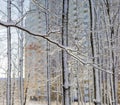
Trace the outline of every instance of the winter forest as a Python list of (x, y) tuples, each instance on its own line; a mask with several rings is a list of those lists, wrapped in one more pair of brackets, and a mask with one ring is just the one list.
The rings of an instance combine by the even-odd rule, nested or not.
[(0, 105), (120, 105), (120, 47), (120, 0), (0, 0)]

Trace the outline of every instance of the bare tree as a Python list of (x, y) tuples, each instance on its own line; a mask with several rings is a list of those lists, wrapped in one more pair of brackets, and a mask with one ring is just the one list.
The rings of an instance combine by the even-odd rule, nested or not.
[[(11, 105), (11, 31), (9, 26), (7, 29), (7, 47), (8, 61), (8, 65), (7, 78), (7, 105)], [(7, 0), (7, 22), (10, 22), (11, 20), (11, 0)]]
[[(19, 76), (20, 80), (20, 97), (21, 105), (23, 105), (24, 101), (24, 86), (23, 73), (23, 40), (24, 36), (23, 35), (23, 31), (19, 31), (21, 32), (18, 34), (18, 49), (19, 53), (18, 51), (19, 56), (18, 54), (19, 58), (19, 66), (18, 64), (19, 69), (18, 67), (20, 74)], [(22, 16), (23, 18), (23, 6), (24, 0), (18, 1), (19, 3), (20, 9), (20, 13), (19, 13), (21, 18)], [(23, 20), (21, 20), (20, 25), (23, 26)]]
[[(62, 62), (63, 76), (63, 105), (70, 105), (70, 90), (69, 77), (68, 62), (67, 63), (68, 59), (67, 52), (66, 51), (62, 51)], [(62, 43), (64, 46), (68, 46), (68, 18), (69, 4), (69, 0), (63, 0), (63, 4), (62, 19)]]
[[(49, 57), (50, 45), (48, 41), (47, 42), (47, 47), (46, 45), (47, 49), (47, 99), (48, 105), (51, 105), (51, 92), (50, 89), (51, 91), (50, 80), (50, 55)], [(49, 13), (48, 15), (45, 11), (46, 23), (46, 34), (48, 34), (49, 28)], [(45, 7), (47, 11), (49, 8), (49, 1), (47, 0), (45, 0)]]
[[(59, 10), (54, 9), (55, 4), (59, 5), (57, 0), (52, 0), (52, 2), (47, 0), (43, 1), (33, 0), (35, 10), (32, 10), (33, 14), (36, 11), (36, 6), (39, 10), (34, 14), (41, 14), (37, 17), (32, 20), (32, 16), (28, 20), (35, 22), (36, 27), (37, 26), (36, 19), (40, 20), (37, 21), (39, 25), (38, 28), (42, 28), (37, 32), (33, 32), (32, 23), (30, 27), (32, 30), (25, 28), (23, 24), (24, 18), (27, 13), (24, 16), (23, 4), (24, 0), (18, 0), (20, 9), (18, 11), (20, 16), (18, 21), (11, 19), (11, 1), (9, 0), (7, 2), (8, 6), (8, 10), (7, 22), (0, 20), (0, 25), (7, 27), (8, 59), (7, 84), (7, 105), (11, 105), (14, 100), (15, 91), (11, 94), (11, 36), (11, 27), (15, 29), (16, 28), (20, 31), (18, 40), (19, 52), (18, 56), (19, 62), (18, 66), (19, 76), (19, 86), (20, 100), (20, 104), (23, 105), (27, 104), (28, 97), (31, 88), (33, 88), (33, 94), (32, 98), (35, 98), (35, 100), (42, 100), (41, 96), (47, 98), (48, 105), (52, 105), (52, 100), (57, 100), (56, 104), (63, 99), (63, 105), (70, 105), (74, 103), (74, 101), (78, 101), (78, 104), (87, 105), (89, 101), (89, 105), (95, 104), (96, 105), (117, 105), (117, 75), (119, 68), (119, 39), (119, 21), (117, 9), (113, 9), (114, 5), (113, 0), (82, 0), (81, 5), (78, 1), (80, 0), (61, 0), (63, 1), (60, 5), (62, 9), (58, 15), (55, 11), (59, 12)], [(27, 66), (26, 74), (29, 74), (24, 78), (27, 80), (25, 90), (24, 88), (23, 71), (23, 31), (29, 34), (30, 40), (34, 37), (35, 40), (24, 50), (30, 50), (30, 52), (26, 58), (29, 62), (29, 65), (25, 62)], [(86, 13), (90, 15), (88, 17), (89, 22), (84, 21), (84, 17), (78, 15), (82, 15)], [(84, 10), (81, 14), (81, 10), (85, 7), (89, 8), (89, 10)], [(43, 59), (38, 58), (43, 54), (45, 55)], [(55, 52), (60, 54), (58, 59), (56, 56)], [(58, 28), (62, 30), (62, 34), (60, 30), (57, 31), (53, 30)], [(86, 29), (83, 23), (88, 24)], [(88, 95), (89, 98), (90, 99), (86, 99), (86, 95)], [(41, 35), (40, 32), (46, 33)], [(59, 43), (62, 39), (62, 44)], [(40, 41), (46, 42), (44, 44)], [(62, 49), (62, 54), (60, 53), (61, 49)], [(46, 65), (39, 65), (44, 63)], [(54, 99), (53, 99), (52, 95), (54, 94)], [(91, 48), (87, 47), (91, 45)], [(31, 59), (27, 59), (28, 56)], [(13, 85), (13, 91), (15, 88)], [(36, 38), (37, 40), (38, 43), (36, 43)], [(56, 44), (57, 48), (54, 47)], [(48, 3), (53, 3), (52, 5)], [(57, 24), (59, 26), (56, 28)], [(40, 92), (41, 90), (46, 90)], [(86, 3), (90, 3), (86, 5)], [(68, 15), (70, 16), (68, 19)], [(94, 97), (92, 96), (94, 93)], [(51, 50), (54, 49), (54, 51)]]

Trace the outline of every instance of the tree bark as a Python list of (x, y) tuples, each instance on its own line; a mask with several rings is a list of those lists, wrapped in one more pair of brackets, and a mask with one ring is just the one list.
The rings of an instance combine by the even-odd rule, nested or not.
[[(18, 67), (20, 75), (19, 74), (20, 83), (19, 81), (20, 89), (20, 101), (21, 105), (23, 105), (24, 101), (24, 86), (23, 73), (23, 31), (20, 30), (20, 32), (18, 36), (18, 52), (19, 50), (18, 54), (19, 52), (18, 58), (19, 56), (18, 60), (19, 58), (19, 65), (18, 66), (20, 67)], [(20, 10), (21, 10), (19, 14), (20, 14), (20, 17), (24, 16), (23, 15), (23, 4), (24, 0), (19, 0), (21, 1), (17, 1), (19, 2)], [(20, 25), (23, 26), (23, 20), (21, 20)]]
[[(89, 0), (89, 4), (90, 14), (90, 37), (91, 47), (91, 51), (93, 59), (93, 61), (92, 62), (97, 64), (98, 62), (99, 57), (97, 60), (97, 58), (93, 58), (97, 55), (97, 48), (95, 44), (94, 34), (94, 30), (95, 26), (94, 27), (95, 23), (95, 15), (93, 11), (94, 11), (93, 4), (92, 6), (93, 2), (92, 0)], [(99, 79), (99, 73), (98, 69), (97, 69), (93, 67), (93, 73), (94, 87), (94, 96), (95, 100), (94, 101), (95, 105), (101, 105), (100, 100), (100, 94)]]
[[(7, 52), (8, 60), (8, 64), (7, 77), (7, 102), (6, 100), (7, 104), (7, 105), (11, 105), (11, 30), (9, 26), (7, 29)], [(11, 0), (7, 0), (7, 22), (10, 22), (11, 20)]]
[[(47, 40), (47, 101), (48, 105), (51, 105), (51, 101), (50, 92), (51, 94), (50, 89), (50, 58), (49, 54), (50, 46), (49, 42)], [(45, 14), (46, 22), (46, 34), (48, 34), (49, 22), (49, 16), (46, 12)], [(45, 0), (45, 7), (47, 11), (49, 7), (48, 8), (49, 4), (49, 1), (47, 0)]]
[[(70, 105), (70, 90), (69, 77), (68, 66), (67, 62), (68, 58), (67, 53), (65, 50), (62, 50), (62, 63), (63, 77), (63, 105)], [(69, 4), (69, 0), (63, 0), (63, 4), (62, 19), (62, 45), (67, 46), (68, 46), (68, 16)]]

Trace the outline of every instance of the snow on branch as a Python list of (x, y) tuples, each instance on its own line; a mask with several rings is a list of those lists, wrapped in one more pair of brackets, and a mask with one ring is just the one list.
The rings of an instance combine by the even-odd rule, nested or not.
[[(33, 36), (41, 37), (42, 38), (50, 42), (51, 43), (56, 45), (60, 48), (64, 50), (70, 55), (80, 62), (84, 65), (90, 65), (99, 70), (102, 71), (106, 72), (110, 74), (114, 74), (112, 72), (108, 71), (105, 70), (101, 68), (96, 65), (95, 65), (92, 63), (85, 62), (84, 60), (76, 56), (71, 52), (76, 50), (69, 47), (64, 46), (61, 44), (60, 44), (54, 40), (53, 40), (46, 36), (49, 36), (45, 34), (43, 34), (35, 33), (27, 29), (26, 28), (19, 25), (13, 22), (4, 22), (0, 20), (0, 25), (6, 27), (13, 27), (21, 30)], [(50, 34), (49, 32), (48, 34)]]

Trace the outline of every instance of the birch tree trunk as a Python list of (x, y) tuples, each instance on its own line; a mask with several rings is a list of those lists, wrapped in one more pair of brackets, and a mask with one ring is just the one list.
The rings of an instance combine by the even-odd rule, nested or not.
[[(49, 54), (50, 46), (49, 42), (47, 40), (47, 101), (48, 103), (46, 104), (51, 105), (51, 101), (50, 92), (50, 58)], [(45, 13), (46, 23), (46, 34), (48, 34), (49, 22), (49, 17), (47, 13)], [(45, 6), (46, 10), (50, 9), (48, 8), (49, 4), (49, 0), (45, 0)]]
[[(69, 81), (69, 77), (68, 79), (69, 75), (68, 68), (67, 59), (68, 61), (67, 57), (68, 59), (67, 52), (63, 50), (62, 53), (62, 63), (63, 77), (63, 105), (70, 105), (70, 88), (69, 84), (70, 86)], [(63, 4), (62, 19), (62, 43), (64, 46), (68, 46), (68, 16), (69, 4), (69, 0), (63, 0)]]
[[(18, 42), (19, 46), (18, 44), (19, 48), (18, 46), (19, 50), (18, 49), (19, 53), (19, 56), (18, 54), (19, 58), (18, 57), (19, 61), (19, 66), (18, 64), (19, 67), (18, 68), (20, 73), (19, 77), (20, 79), (20, 83), (19, 81), (20, 85), (19, 83), (20, 87), (20, 101), (21, 105), (23, 105), (24, 101), (24, 89), (23, 76), (23, 31), (20, 31), (18, 38)], [(20, 10), (20, 14), (19, 12), (21, 18), (23, 15), (23, 4), (24, 0), (17, 1), (19, 2)], [(21, 20), (20, 25), (23, 26), (23, 20)]]
[[(7, 29), (7, 52), (8, 60), (8, 64), (7, 77), (7, 101), (6, 99), (7, 105), (11, 105), (11, 30), (9, 26)], [(11, 20), (11, 0), (7, 0), (7, 22), (9, 23)]]

